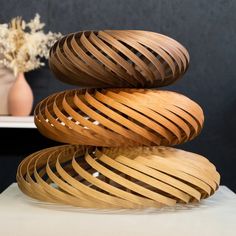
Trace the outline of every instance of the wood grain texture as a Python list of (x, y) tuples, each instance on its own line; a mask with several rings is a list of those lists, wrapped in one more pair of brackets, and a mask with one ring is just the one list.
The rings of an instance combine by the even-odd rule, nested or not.
[(144, 145), (148, 146), (155, 145), (175, 145), (191, 140), (199, 134), (203, 126), (204, 118), (203, 112), (199, 105), (185, 96), (174, 92), (153, 90), (149, 89), (110, 89), (104, 90), (84, 89), (78, 90), (70, 90), (54, 94), (48, 97), (38, 104), (35, 110), (35, 123), (39, 131), (47, 137), (60, 142), (73, 144), (77, 144), (112, 147), (113, 146), (123, 146)]
[(172, 83), (178, 79), (184, 74), (188, 67), (189, 61), (189, 55), (186, 49), (179, 43), (173, 39), (161, 34), (147, 31), (133, 30), (106, 30), (104, 31), (83, 31), (66, 35), (61, 39), (55, 43), (50, 52), (49, 63), (51, 69), (59, 79), (67, 83), (77, 85), (81, 87), (105, 88), (112, 87), (143, 87), (148, 88), (165, 86)]
[(220, 177), (214, 166), (204, 157), (196, 154), (172, 148), (164, 147), (109, 148), (99, 149), (90, 146), (65, 145), (56, 147), (48, 148), (32, 154), (23, 160), (18, 168), (17, 175), (17, 181), (20, 188), (27, 195), (42, 201), (65, 204), (81, 207), (92, 208), (138, 208), (155, 207), (172, 206), (178, 203), (184, 204), (192, 202), (196, 202), (213, 194), (219, 186)]

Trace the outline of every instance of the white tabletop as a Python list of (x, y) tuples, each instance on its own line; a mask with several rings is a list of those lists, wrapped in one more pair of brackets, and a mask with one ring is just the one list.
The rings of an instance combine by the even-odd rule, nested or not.
[(69, 207), (42, 204), (32, 200), (21, 193), (16, 184), (12, 184), (9, 188), (0, 195), (0, 235), (8, 236), (21, 235), (45, 236), (50, 235), (63, 235), (67, 236), (76, 235), (84, 236), (88, 235), (105, 236), (107, 235), (112, 236), (128, 236), (132, 235), (136, 236), (143, 235), (154, 236), (158, 235), (163, 236), (167, 235), (182, 236), (188, 235), (215, 236), (236, 236), (236, 195), (225, 186), (221, 186), (217, 192), (211, 198), (204, 200), (198, 205), (194, 207), (179, 207), (175, 209), (156, 210), (150, 209), (143, 211), (119, 211), (113, 212), (109, 211), (105, 212), (93, 210), (88, 210)]

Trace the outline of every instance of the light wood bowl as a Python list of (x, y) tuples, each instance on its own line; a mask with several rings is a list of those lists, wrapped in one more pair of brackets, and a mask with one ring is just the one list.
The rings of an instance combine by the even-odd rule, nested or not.
[(64, 204), (88, 208), (125, 208), (132, 209), (154, 207), (174, 206), (176, 203), (185, 204), (193, 202), (197, 202), (212, 195), (219, 186), (220, 177), (214, 166), (205, 157), (192, 153), (172, 148), (164, 147), (107, 148), (99, 149), (89, 146), (80, 146), (66, 145), (45, 149), (32, 154), (23, 160), (18, 168), (17, 175), (17, 181), (20, 189), (26, 194), (41, 201)]

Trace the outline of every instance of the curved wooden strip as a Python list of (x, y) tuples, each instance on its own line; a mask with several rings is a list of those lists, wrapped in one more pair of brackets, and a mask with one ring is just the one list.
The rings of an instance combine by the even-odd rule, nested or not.
[(139, 208), (172, 206), (178, 203), (184, 204), (200, 200), (213, 194), (219, 185), (219, 175), (214, 166), (205, 158), (196, 154), (172, 148), (160, 147), (155, 146), (151, 147), (106, 148), (98, 149), (94, 147), (88, 146), (64, 145), (45, 149), (30, 155), (23, 160), (20, 164), (17, 171), (17, 181), (20, 188), (24, 193), (33, 198), (43, 201), (70, 205), (88, 208)]
[(189, 55), (186, 49), (178, 42), (166, 36), (152, 32), (131, 30), (107, 30), (103, 31), (86, 31), (74, 33), (66, 35), (54, 44), (50, 51), (49, 64), (51, 69), (58, 78), (64, 82), (84, 87), (102, 88), (113, 87), (156, 87), (165, 86), (172, 83), (178, 79), (184, 74), (188, 67), (189, 61)]

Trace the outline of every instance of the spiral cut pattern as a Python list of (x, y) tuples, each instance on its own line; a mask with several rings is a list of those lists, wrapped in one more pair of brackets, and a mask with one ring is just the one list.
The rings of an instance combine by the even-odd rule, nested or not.
[(112, 147), (116, 146), (151, 145), (176, 145), (191, 140), (198, 135), (202, 128), (204, 119), (203, 112), (199, 105), (182, 95), (175, 92), (139, 89), (123, 89), (97, 90), (93, 89), (85, 90), (72, 90), (54, 94), (45, 99), (36, 106), (35, 113), (35, 123), (42, 134), (56, 141), (73, 144), (80, 144)]
[(54, 44), (50, 52), (49, 62), (51, 70), (55, 73), (56, 77), (65, 82), (84, 87), (102, 88), (113, 87), (156, 87), (165, 86), (172, 83), (183, 75), (188, 68), (189, 60), (189, 55), (186, 49), (178, 42), (164, 35), (152, 32), (135, 30), (107, 30), (103, 31), (86, 31), (74, 33), (65, 36)]
[(20, 188), (23, 192), (31, 197), (44, 201), (55, 203), (69, 204), (74, 206), (90, 208), (134, 208), (155, 207), (172, 206), (178, 203), (185, 203), (196, 202), (213, 194), (219, 186), (219, 181), (220, 177), (214, 166), (204, 157), (196, 154), (176, 149), (163, 147), (141, 147), (124, 149), (120, 148), (99, 150), (92, 147), (86, 147), (67, 145), (42, 150), (29, 156), (19, 165), (17, 173), (17, 180)]

